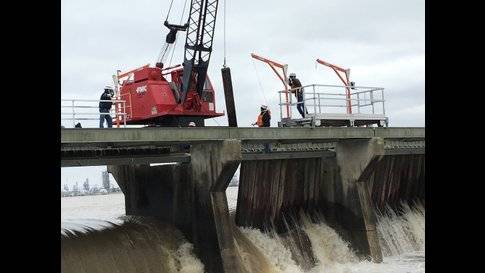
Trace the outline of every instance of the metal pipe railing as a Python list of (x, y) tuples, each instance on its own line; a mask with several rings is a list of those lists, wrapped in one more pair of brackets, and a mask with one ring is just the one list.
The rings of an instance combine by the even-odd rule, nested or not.
[(361, 108), (360, 103), (360, 93), (357, 93), (357, 102), (358, 112), (360, 115), (360, 108), (361, 110), (360, 106)]
[[(106, 115), (114, 115), (114, 119), (119, 120), (121, 117), (123, 121), (123, 126), (126, 127), (126, 121), (127, 117), (126, 108), (126, 101), (117, 99), (111, 100), (103, 100), (81, 99), (61, 99), (61, 103), (64, 102), (70, 102), (70, 105), (61, 105), (61, 108), (70, 108), (73, 110), (70, 112), (61, 112), (61, 116), (61, 120), (73, 120), (73, 127), (75, 127), (76, 121), (83, 120), (99, 120), (99, 116)], [(121, 104), (122, 111), (118, 111), (119, 107), (114, 107), (117, 109), (110, 109), (110, 112), (108, 113), (96, 111), (97, 112), (76, 112), (76, 109), (99, 109), (98, 102), (111, 102), (114, 104), (119, 106)], [(93, 106), (89, 105), (76, 105), (76, 103), (97, 103)], [(98, 116), (98, 118), (84, 117), (82, 116), (94, 116), (92, 115)], [(70, 115), (70, 117), (62, 117), (63, 116)]]
[(96, 100), (80, 99), (61, 99), (61, 101), (80, 102), (108, 102), (119, 103), (123, 103), (127, 101), (123, 100)]
[[(76, 115), (110, 115), (113, 113), (109, 112), (111, 113), (105, 113), (99, 112), (95, 113), (91, 112), (92, 113), (76, 113)], [(127, 114), (125, 113), (116, 113), (116, 115), (118, 115), (123, 116)], [(61, 112), (61, 115), (65, 115), (70, 114), (72, 113)]]
[[(282, 95), (288, 92), (295, 94), (297, 90), (304, 89), (311, 89), (310, 93), (303, 92), (303, 103), (305, 103), (305, 111), (307, 111), (310, 106), (313, 112), (308, 114), (316, 114), (327, 113), (322, 108), (326, 107), (335, 108), (344, 108), (350, 106), (357, 106), (357, 113), (361, 114), (369, 111), (373, 114), (385, 115), (385, 109), (384, 88), (378, 87), (348, 86), (315, 84), (313, 84), (301, 87), (278, 91), (279, 96), (280, 116), (282, 118), (283, 107), (290, 107), (290, 118), (291, 116), (291, 106), (295, 106), (300, 103), (293, 103), (293, 96), (290, 95), (289, 102), (283, 102)], [(323, 91), (324, 87), (326, 89), (345, 88), (349, 88), (354, 91), (350, 93), (349, 99), (345, 93), (335, 93), (326, 91), (322, 92), (318, 92), (319, 90)], [(327, 103), (331, 101), (336, 102), (342, 102), (342, 104), (338, 104)], [(307, 96), (312, 93), (311, 97)], [(382, 113), (379, 112), (382, 108)]]
[[(371, 105), (373, 101), (375, 105), (376, 102), (384, 102), (384, 100), (380, 99), (360, 99), (360, 102), (370, 101), (371, 103), (365, 105)], [(343, 101), (347, 101), (347, 99), (345, 98), (319, 98), (319, 100), (334, 100)], [(317, 100), (316, 97), (310, 97), (312, 98), (304, 98), (304, 100), (305, 102), (311, 100)], [(286, 105), (290, 103), (288, 103), (281, 102), (277, 105)], [(351, 101), (355, 101), (359, 102), (359, 100), (357, 99), (350, 99)], [(356, 106), (359, 104), (355, 103), (357, 104), (352, 104), (352, 106)], [(316, 95), (318, 98), (320, 94), (316, 94)], [(361, 106), (365, 106), (364, 104), (360, 104)], [(303, 96), (305, 97), (305, 95)]]
[[(315, 86), (312, 86), (313, 92), (313, 99), (315, 100), (316, 99), (316, 95)], [(314, 108), (314, 113), (318, 112), (317, 111), (316, 107), (316, 103), (313, 104)]]

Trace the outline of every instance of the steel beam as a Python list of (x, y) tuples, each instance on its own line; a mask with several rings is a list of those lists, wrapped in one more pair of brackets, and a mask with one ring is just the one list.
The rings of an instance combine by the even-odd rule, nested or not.
[(79, 157), (61, 158), (61, 167), (93, 166), (116, 165), (133, 165), (142, 164), (161, 163), (184, 162), (190, 162), (190, 154), (172, 154), (168, 155), (146, 156), (127, 155), (118, 157), (100, 157), (96, 158), (90, 157)]
[(387, 155), (401, 155), (420, 154), (425, 154), (425, 148), (419, 147), (417, 148), (400, 148), (386, 149), (384, 154)]
[(295, 159), (310, 158), (333, 157), (335, 156), (335, 152), (331, 151), (324, 151), (322, 152), (287, 152), (265, 153), (242, 153), (242, 161), (267, 160), (272, 160), (291, 159)]

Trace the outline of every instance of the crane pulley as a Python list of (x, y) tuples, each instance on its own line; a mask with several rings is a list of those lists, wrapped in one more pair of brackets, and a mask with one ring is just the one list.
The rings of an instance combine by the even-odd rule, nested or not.
[(169, 24), (167, 20), (164, 23), (165, 26), (170, 30), (166, 37), (166, 43), (171, 44), (173, 44), (174, 43), (176, 39), (176, 35), (178, 31), (186, 31), (186, 30), (188, 27), (188, 23), (181, 25)]
[[(173, 0), (171, 0), (169, 10), (164, 25), (170, 30), (165, 39), (167, 44), (173, 44), (176, 40), (176, 35), (178, 31), (187, 31), (186, 38), (183, 65), (184, 69), (182, 81), (181, 95), (178, 102), (182, 104), (185, 100), (188, 92), (191, 87), (190, 84), (195, 78), (195, 89), (199, 97), (203, 90), (211, 54), (216, 21), (218, 4), (219, 0), (191, 0), (188, 20), (184, 25), (169, 24), (168, 19), (173, 4)], [(159, 65), (169, 46), (165, 44), (162, 56), (159, 60)]]

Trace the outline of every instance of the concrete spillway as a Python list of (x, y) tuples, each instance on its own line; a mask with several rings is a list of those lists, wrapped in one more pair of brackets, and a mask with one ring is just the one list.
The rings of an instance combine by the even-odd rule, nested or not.
[[(281, 232), (288, 232), (288, 219), (298, 219), (301, 212), (312, 215), (322, 215), (340, 234), (344, 238), (352, 243), (358, 254), (371, 257), (375, 261), (381, 261), (382, 257), (377, 240), (374, 211), (375, 209), (383, 211), (386, 206), (396, 207), (402, 202), (424, 201), (424, 155), (389, 155), (381, 156), (377, 153), (373, 155), (370, 148), (378, 149), (378, 139), (370, 142), (361, 141), (346, 143), (336, 151), (337, 155), (319, 158), (242, 162), (241, 169), (236, 223), (241, 226), (256, 227), (263, 230), (275, 228)], [(359, 149), (359, 145), (368, 145), (369, 149)]]
[[(298, 229), (299, 215), (304, 212), (316, 221), (320, 214), (346, 240), (350, 242), (358, 254), (378, 262), (383, 259), (377, 236), (375, 209), (381, 209), (387, 205), (396, 206), (403, 201), (424, 200), (424, 128), (278, 128), (260, 129), (238, 128), (160, 128), (156, 129), (108, 130), (62, 130), (61, 158), (64, 166), (111, 164), (108, 169), (113, 175), (125, 194), (126, 214), (152, 216), (175, 225), (194, 245), (208, 272), (241, 272), (241, 263), (235, 247), (235, 235), (231, 225), (225, 191), (236, 169), (241, 165), (239, 194), (235, 220), (237, 225), (255, 227), (263, 230), (272, 229), (298, 239), (300, 249), (309, 249), (304, 245), (310, 243), (305, 234)], [(311, 263), (314, 254), (308, 251), (294, 254), (299, 255)], [(177, 162), (171, 165), (151, 166), (147, 164), (158, 162)], [(269, 144), (272, 150), (268, 153), (262, 153), (263, 146)]]

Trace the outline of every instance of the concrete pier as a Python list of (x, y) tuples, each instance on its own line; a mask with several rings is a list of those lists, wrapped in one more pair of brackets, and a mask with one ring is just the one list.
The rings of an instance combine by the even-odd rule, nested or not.
[(202, 145), (197, 143), (191, 147), (191, 164), (183, 163), (157, 166), (141, 165), (113, 165), (108, 168), (119, 184), (125, 195), (126, 215), (135, 215), (152, 216), (173, 224), (182, 231), (195, 246), (195, 250), (204, 263), (208, 272), (239, 272), (240, 268), (238, 257), (235, 248), (225, 190), (239, 165), (241, 160), (240, 140), (227, 140)]

